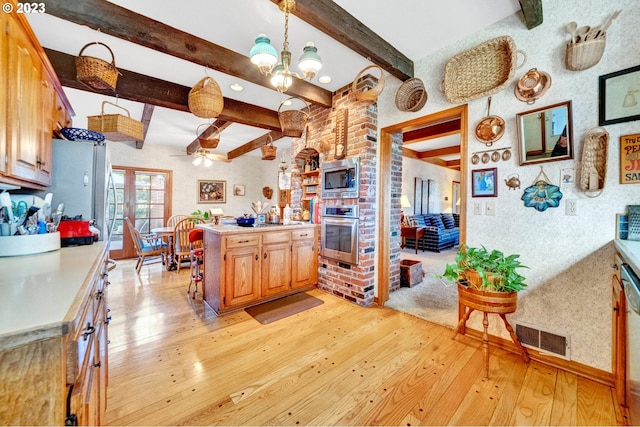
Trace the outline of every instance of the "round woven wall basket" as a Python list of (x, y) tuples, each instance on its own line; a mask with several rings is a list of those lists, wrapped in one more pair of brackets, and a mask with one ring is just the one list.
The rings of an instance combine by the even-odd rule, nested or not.
[(397, 107), (400, 111), (413, 112), (419, 111), (426, 103), (428, 98), (428, 94), (421, 79), (417, 78), (411, 78), (402, 83), (402, 84), (398, 89), (396, 93), (395, 102)]
[(212, 78), (207, 76), (202, 79), (197, 83), (193, 87), (189, 93), (188, 98), (188, 105), (191, 112), (198, 117), (203, 118), (215, 118), (222, 112), (224, 101), (220, 88), (216, 81)]
[[(381, 67), (374, 65), (370, 65), (361, 70), (356, 76), (352, 84), (352, 92), (354, 92), (357, 100), (362, 102), (369, 103), (375, 103), (378, 97), (382, 92), (384, 88), (385, 80), (384, 72)], [(358, 91), (358, 83), (360, 79), (365, 73), (368, 69), (378, 69), (380, 73), (380, 76), (376, 85), (373, 87), (363, 91)]]

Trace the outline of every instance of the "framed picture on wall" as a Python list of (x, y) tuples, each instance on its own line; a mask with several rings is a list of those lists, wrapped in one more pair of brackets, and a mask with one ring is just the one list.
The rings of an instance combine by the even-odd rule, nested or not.
[(472, 170), (472, 197), (497, 197), (497, 168), (488, 168), (486, 169)]
[(640, 120), (640, 75), (640, 65), (611, 73), (599, 77), (599, 126), (631, 121)]
[(226, 181), (214, 180), (198, 180), (198, 203), (226, 203)]

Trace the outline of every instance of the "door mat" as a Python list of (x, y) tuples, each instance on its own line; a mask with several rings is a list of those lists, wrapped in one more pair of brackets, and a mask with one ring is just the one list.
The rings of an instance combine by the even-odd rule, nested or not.
[(245, 309), (246, 312), (262, 324), (268, 324), (273, 322), (298, 313), (317, 306), (323, 304), (322, 300), (302, 292)]

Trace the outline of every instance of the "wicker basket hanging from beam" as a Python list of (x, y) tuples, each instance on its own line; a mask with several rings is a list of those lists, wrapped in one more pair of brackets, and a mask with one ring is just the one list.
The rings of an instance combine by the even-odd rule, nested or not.
[[(308, 118), (310, 115), (310, 109), (308, 103), (301, 98), (294, 97), (290, 97), (281, 102), (278, 108), (278, 114), (283, 136), (295, 137), (297, 138), (301, 137), (307, 123)], [(297, 110), (293, 109), (289, 110), (282, 110), (283, 105), (288, 101), (297, 99), (304, 103), (306, 110)]]
[[(135, 141), (144, 139), (144, 126), (142, 122), (132, 119), (128, 110), (116, 104), (107, 101), (103, 101), (101, 115), (93, 116), (88, 116), (88, 129), (94, 131), (104, 134), (107, 140), (114, 141)], [(109, 104), (125, 111), (128, 115), (116, 114), (105, 114), (105, 104)]]
[(198, 81), (189, 92), (188, 101), (189, 110), (198, 117), (203, 118), (217, 118), (222, 111), (224, 104), (224, 100), (218, 83), (212, 78), (207, 76)]
[[(384, 88), (385, 82), (385, 77), (384, 72), (382, 68), (376, 65), (371, 65), (362, 69), (356, 76), (352, 84), (351, 92), (355, 93), (356, 99), (361, 102), (368, 103), (375, 103), (378, 97), (382, 92)], [(360, 79), (368, 69), (375, 69), (379, 70), (380, 74), (377, 83), (374, 87), (362, 91), (358, 91), (358, 84)]]
[(278, 148), (273, 145), (273, 141), (271, 136), (269, 133), (267, 142), (265, 145), (261, 146), (262, 156), (262, 160), (274, 160), (276, 157), (276, 153), (277, 149)]
[[(515, 70), (523, 66), (526, 61), (526, 54), (522, 51), (516, 49), (515, 43), (510, 36), (502, 36), (487, 41), (467, 51), (461, 53), (450, 59), (446, 65), (444, 78), (442, 86), (446, 99), (451, 103), (461, 103), (488, 96), (504, 90), (514, 76)], [(522, 64), (517, 65), (517, 53), (524, 55)]]
[[(201, 147), (205, 149), (214, 149), (218, 146), (220, 139), (220, 135), (219, 128), (214, 125), (210, 125), (207, 123), (202, 123), (196, 130), (197, 138)], [(203, 130), (202, 131), (203, 126), (208, 126)]]
[[(116, 67), (114, 55), (112, 51), (106, 44), (99, 42), (92, 42), (85, 45), (81, 50), (75, 59), (76, 71), (76, 79), (80, 82), (93, 89), (100, 90), (110, 90), (115, 91), (119, 72)], [(93, 45), (102, 45), (108, 50), (111, 56), (111, 63), (102, 59), (90, 56), (82, 55), (86, 48)]]

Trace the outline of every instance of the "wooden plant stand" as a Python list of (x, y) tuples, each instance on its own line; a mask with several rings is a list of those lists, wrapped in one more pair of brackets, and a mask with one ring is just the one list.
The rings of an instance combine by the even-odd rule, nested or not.
[(474, 310), (478, 310), (483, 312), (483, 325), (484, 329), (482, 337), (484, 362), (484, 375), (485, 379), (489, 379), (489, 363), (488, 314), (491, 313), (497, 314), (501, 317), (512, 340), (520, 350), (524, 361), (528, 363), (530, 360), (528, 353), (519, 340), (514, 330), (506, 318), (506, 314), (515, 312), (517, 307), (517, 292), (500, 292), (486, 291), (465, 286), (458, 283), (459, 306), (461, 313), (464, 309), (464, 313), (458, 324), (452, 338), (454, 340), (458, 333), (465, 335), (466, 323), (469, 317)]

